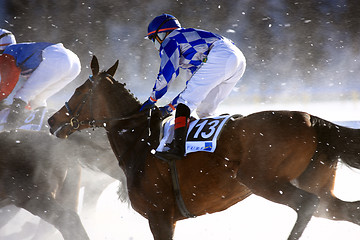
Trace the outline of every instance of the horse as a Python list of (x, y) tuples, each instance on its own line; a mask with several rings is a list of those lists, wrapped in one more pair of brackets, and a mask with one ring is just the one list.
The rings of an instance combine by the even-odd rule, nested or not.
[[(351, 202), (342, 201), (333, 194), (336, 169), (338, 160), (353, 168), (360, 169), (360, 130), (347, 128), (304, 112), (294, 111), (263, 111), (240, 117), (232, 118), (225, 124), (217, 143), (217, 148), (213, 153), (205, 152), (196, 152), (188, 154), (175, 162), (177, 170), (182, 199), (189, 213), (193, 216), (215, 213), (226, 209), (253, 194), (260, 196), (270, 201), (284, 205), (294, 210), (297, 215), (296, 221), (288, 237), (289, 240), (299, 239), (311, 218), (315, 216), (335, 220), (344, 220), (360, 225), (359, 201)], [(159, 240), (173, 239), (176, 222), (189, 217), (181, 211), (173, 191), (172, 178), (168, 163), (155, 157), (154, 153), (159, 143), (159, 135), (162, 118), (160, 111), (156, 108), (140, 112), (141, 103), (124, 85), (113, 78), (118, 66), (118, 61), (106, 71), (99, 71), (99, 64), (95, 55), (91, 62), (92, 75), (82, 85), (77, 88), (72, 96), (48, 121), (51, 133), (60, 138), (67, 138), (76, 131), (88, 128), (100, 127), (105, 128), (110, 144), (127, 179), (128, 192), (132, 208), (147, 219), (154, 239)]]
[[(11, 204), (24, 209), (55, 226), (62, 234), (65, 239), (89, 239), (78, 215), (75, 210), (77, 206), (78, 189), (80, 168), (79, 164), (74, 163), (73, 158), (75, 149), (70, 142), (60, 141), (50, 135), (43, 132), (23, 131), (20, 130), (16, 132), (0, 132), (0, 147), (1, 151), (0, 162), (0, 197), (1, 207)], [(64, 149), (71, 149), (73, 153), (63, 154)], [(62, 155), (62, 159), (56, 159), (51, 156)]]
[[(48, 222), (58, 229), (65, 239), (89, 239), (77, 213), (79, 192), (81, 185), (85, 181), (81, 177), (82, 167), (104, 173), (112, 178), (103, 178), (85, 182), (84, 200), (84, 210), (94, 207), (96, 200), (107, 185), (116, 180), (123, 182), (123, 175), (118, 169), (116, 160), (112, 153), (102, 132), (85, 132), (68, 141), (63, 141), (49, 134), (48, 125), (44, 124), (40, 131), (35, 131), (18, 129), (9, 131), (0, 132), (0, 209), (10, 204), (19, 207), (6, 215), (6, 222), (2, 221), (0, 225), (4, 225), (22, 208)], [(45, 225), (40, 227), (38, 234), (45, 234), (44, 230), (53, 231)], [(92, 139), (96, 135), (96, 142)]]
[[(58, 229), (64, 239), (89, 239), (77, 213), (79, 190), (83, 182), (81, 178), (82, 167), (98, 172), (104, 173), (112, 178), (87, 180), (85, 187), (83, 210), (93, 209), (96, 200), (106, 186), (115, 180), (123, 181), (123, 174), (118, 169), (117, 162), (110, 149), (101, 147), (100, 134), (95, 134), (100, 142), (91, 141), (86, 137), (80, 135), (68, 141), (61, 140), (49, 134), (50, 132), (21, 130), (0, 132), (0, 208), (11, 204), (24, 209), (48, 222)], [(39, 234), (45, 232), (43, 226)]]

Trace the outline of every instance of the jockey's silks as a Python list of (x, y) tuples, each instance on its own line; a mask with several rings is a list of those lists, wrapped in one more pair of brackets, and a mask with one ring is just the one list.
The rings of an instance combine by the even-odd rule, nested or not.
[(21, 69), (16, 66), (16, 63), (14, 57), (10, 55), (4, 54), (0, 56), (0, 74), (1, 78), (0, 85), (0, 101), (8, 97), (16, 85), (19, 79)]

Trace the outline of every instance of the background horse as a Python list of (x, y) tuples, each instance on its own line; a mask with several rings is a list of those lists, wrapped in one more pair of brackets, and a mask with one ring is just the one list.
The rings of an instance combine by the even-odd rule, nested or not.
[[(11, 204), (24, 209), (54, 225), (61, 233), (65, 239), (89, 239), (76, 212), (78, 198), (80, 166), (73, 158), (74, 153), (69, 152), (64, 154), (64, 149), (74, 150), (70, 142), (58, 141), (51, 136), (42, 132), (22, 131), (20, 130), (15, 132), (4, 132), (0, 133), (0, 147), (1, 151), (0, 162), (0, 193), (1, 207)], [(62, 155), (61, 159), (54, 157)]]
[[(24, 209), (48, 222), (58, 229), (65, 239), (89, 239), (77, 213), (79, 192), (81, 184), (81, 166), (99, 172), (105, 173), (114, 180), (96, 178), (91, 181), (86, 180), (83, 209), (88, 210), (93, 209), (97, 199), (106, 186), (116, 179), (124, 183), (123, 174), (118, 168), (118, 164), (108, 146), (104, 148), (83, 135), (67, 141), (56, 138), (47, 133), (39, 131), (16, 130), (16, 131), (0, 132), (0, 208), (11, 204)], [(97, 139), (102, 137), (97, 133)]]
[[(240, 118), (234, 118), (227, 122), (218, 141), (217, 148), (214, 153), (200, 152), (190, 154), (176, 162), (182, 196), (189, 212), (196, 216), (221, 211), (244, 199), (253, 193), (266, 199), (292, 208), (297, 214), (297, 219), (288, 239), (299, 239), (313, 215), (334, 220), (345, 220), (359, 225), (360, 215), (359, 210), (360, 202), (345, 202), (335, 197), (332, 192), (334, 186), (336, 166), (339, 159), (351, 167), (360, 168), (360, 131), (340, 126), (303, 112), (289, 111), (266, 111), (256, 113)], [(160, 114), (157, 109), (149, 117), (149, 112), (139, 112), (141, 104), (124, 86), (113, 78), (118, 62), (105, 72), (99, 72), (98, 60), (94, 56), (91, 64), (92, 76), (84, 84), (77, 88), (74, 94), (66, 104), (49, 119), (50, 131), (60, 138), (66, 138), (75, 131), (91, 127), (102, 127), (106, 129), (111, 146), (127, 179), (127, 185), (132, 207), (148, 220), (155, 240), (172, 239), (176, 222), (185, 218), (179, 210), (173, 192), (168, 164), (154, 157), (153, 153), (159, 143)]]
[[(86, 210), (94, 209), (98, 198), (107, 185), (111, 184), (115, 179), (124, 182), (124, 175), (118, 169), (118, 164), (109, 146), (104, 132), (85, 131), (69, 141), (62, 141), (50, 135), (48, 131), (49, 127), (44, 125), (41, 131), (35, 131), (19, 130), (0, 133), (0, 184), (1, 208), (11, 204), (28, 211), (55, 226), (61, 233), (65, 239), (87, 239), (86, 233), (77, 214), (79, 193), (80, 187), (85, 187), (83, 207), (85, 216), (87, 214)], [(85, 179), (81, 177), (81, 167), (104, 173), (112, 178)], [(36, 238), (43, 238), (45, 234), (53, 234), (53, 228), (48, 228), (48, 225), (41, 224), (37, 233)], [(5, 226), (10, 219), (15, 216), (18, 210), (12, 208), (10, 212), (1, 216), (5, 221), (0, 221), (1, 227)]]

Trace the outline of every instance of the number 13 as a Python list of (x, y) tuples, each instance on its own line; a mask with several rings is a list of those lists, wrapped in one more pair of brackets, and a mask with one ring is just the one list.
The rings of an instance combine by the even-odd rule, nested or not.
[[(216, 126), (221, 122), (218, 120), (214, 120), (208, 123), (208, 129), (204, 129), (208, 121), (209, 120), (206, 120), (196, 125), (195, 127), (199, 128), (198, 129), (195, 134), (194, 137), (194, 138), (198, 138), (200, 133), (202, 138), (206, 139), (210, 137), (215, 133), (216, 129)], [(206, 130), (211, 130), (207, 133), (206, 134)]]

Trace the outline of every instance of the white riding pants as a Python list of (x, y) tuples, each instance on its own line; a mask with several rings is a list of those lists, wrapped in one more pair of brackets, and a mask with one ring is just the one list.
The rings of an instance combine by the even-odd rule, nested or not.
[(42, 55), (43, 60), (37, 68), (17, 91), (14, 95), (14, 98), (19, 98), (29, 103), (32, 108), (34, 109), (41, 106), (46, 106), (46, 100), (53, 95), (58, 92), (78, 76), (81, 70), (81, 66), (80, 61), (77, 55), (64, 47), (61, 43), (54, 45), (52, 45), (44, 49)]
[(229, 95), (231, 91), (244, 74), (246, 66), (246, 60), (242, 52), (228, 39), (220, 40), (214, 43), (205, 63), (197, 70), (188, 82), (186, 88), (179, 95), (178, 103), (182, 103), (188, 106), (192, 112), (196, 109), (197, 115), (201, 118), (210, 116), (215, 114), (215, 111), (219, 104)]

